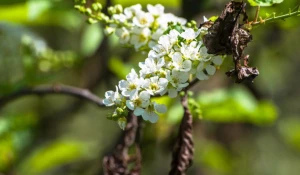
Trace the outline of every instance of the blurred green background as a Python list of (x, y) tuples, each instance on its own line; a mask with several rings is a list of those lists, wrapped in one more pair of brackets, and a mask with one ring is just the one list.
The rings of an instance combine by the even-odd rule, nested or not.
[[(260, 72), (254, 83), (234, 84), (233, 80), (226, 77), (225, 72), (233, 67), (231, 57), (227, 58), (220, 71), (208, 81), (199, 82), (194, 88), (194, 105), (200, 107), (194, 117), (195, 162), (187, 174), (194, 175), (295, 175), (300, 173), (300, 84), (298, 76), (300, 72), (299, 46), (300, 34), (299, 16), (260, 26), (252, 31), (253, 39), (246, 51), (250, 56), (250, 65), (257, 66)], [(26, 87), (47, 84), (65, 84), (89, 89), (102, 98), (106, 90), (114, 89), (117, 82), (127, 74), (132, 67), (138, 68), (137, 63), (144, 60), (146, 56), (119, 45), (116, 37), (104, 37), (102, 25), (96, 24), (90, 25), (85, 22), (86, 17), (75, 10), (73, 0), (0, 0), (0, 97)], [(122, 132), (115, 122), (105, 119), (111, 109), (103, 109), (81, 100), (59, 95), (51, 95), (40, 97), (31, 96), (20, 98), (2, 106), (0, 110), (0, 175), (89, 175), (102, 174), (102, 157), (113, 151), (116, 141)], [(168, 113), (162, 116), (157, 124), (144, 123), (142, 137), (143, 174), (167, 174), (171, 159), (171, 154), (182, 112), (178, 99), (159, 98), (158, 100), (168, 105)], [(204, 15), (208, 17), (220, 14), (227, 0), (210, 1), (206, 0), (168, 0), (164, 1), (148, 0), (117, 0), (109, 2), (102, 0), (102, 5), (122, 3), (125, 7), (139, 3), (143, 5), (161, 3), (166, 7), (165, 11), (194, 20), (201, 23)], [(299, 0), (286, 0), (281, 4), (261, 9), (261, 17), (276, 11), (278, 16), (299, 5)], [(247, 7), (250, 19), (254, 19), (255, 7)]]

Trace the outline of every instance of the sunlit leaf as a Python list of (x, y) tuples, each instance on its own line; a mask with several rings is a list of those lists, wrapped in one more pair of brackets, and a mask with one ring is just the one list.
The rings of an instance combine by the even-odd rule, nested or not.
[(209, 20), (214, 22), (215, 21), (218, 19), (218, 16), (211, 16), (209, 19)]

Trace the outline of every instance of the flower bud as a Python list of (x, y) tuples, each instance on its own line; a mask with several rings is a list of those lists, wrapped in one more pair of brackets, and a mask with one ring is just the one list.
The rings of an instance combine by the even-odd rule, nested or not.
[(86, 9), (85, 13), (89, 16), (91, 16), (92, 12), (93, 11), (89, 8), (86, 8)]
[(123, 8), (122, 5), (118, 4), (116, 5), (115, 6), (115, 10), (117, 14), (119, 14), (123, 12)]
[(99, 22), (97, 20), (92, 18), (88, 18), (87, 22), (90, 24), (93, 24)]
[(110, 27), (106, 26), (105, 31), (106, 34), (109, 35), (110, 35), (115, 32), (115, 28)]
[(110, 7), (108, 8), (108, 12), (111, 16), (112, 15), (116, 13), (116, 9), (114, 7)]
[(92, 8), (94, 11), (98, 11), (99, 9), (98, 5), (96, 4), (98, 3), (94, 3), (92, 4)]
[(124, 112), (122, 108), (118, 107), (116, 110), (116, 112), (119, 116), (120, 115)]

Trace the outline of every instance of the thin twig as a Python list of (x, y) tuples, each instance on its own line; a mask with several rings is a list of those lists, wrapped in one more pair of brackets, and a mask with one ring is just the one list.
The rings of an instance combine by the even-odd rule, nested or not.
[(92, 93), (88, 90), (70, 86), (62, 85), (47, 85), (43, 86), (40, 86), (32, 88), (27, 88), (21, 89), (6, 95), (0, 97), (0, 107), (4, 106), (6, 104), (18, 98), (25, 96), (33, 95), (44, 96), (42, 95), (58, 94), (71, 96), (86, 100), (97, 105), (97, 106), (101, 107), (105, 106), (103, 103), (101, 98), (100, 98), (96, 95)]
[(254, 22), (257, 22), (260, 10), (260, 6), (257, 6), (257, 8), (255, 16)]
[(277, 20), (283, 20), (287, 18), (300, 15), (300, 9), (297, 9), (299, 10), (292, 12), (288, 12), (290, 13), (278, 16), (275, 16), (275, 14), (273, 14), (273, 17), (272, 17), (258, 21), (254, 22), (256, 21), (252, 22), (248, 22), (253, 26), (258, 26), (262, 24), (264, 24), (268, 22), (273, 22)]

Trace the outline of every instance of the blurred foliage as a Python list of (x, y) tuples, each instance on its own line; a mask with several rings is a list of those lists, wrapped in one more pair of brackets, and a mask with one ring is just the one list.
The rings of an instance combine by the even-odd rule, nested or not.
[(290, 118), (285, 120), (284, 120), (279, 123), (279, 131), (287, 144), (298, 151), (300, 151), (300, 120), (295, 118)]
[(20, 171), (23, 174), (28, 174), (32, 175), (41, 173), (42, 172), (48, 171), (52, 168), (73, 162), (73, 161), (77, 160), (83, 156), (85, 151), (87, 151), (85, 145), (79, 142), (75, 141), (62, 140), (58, 140), (44, 146), (41, 146), (40, 148), (30, 155), (29, 155), (27, 159), (25, 159), (21, 166)]
[(200, 94), (198, 98), (201, 107), (203, 112), (203, 120), (209, 120), (219, 122), (247, 122), (259, 125), (264, 124), (272, 123), (277, 117), (277, 112), (276, 108), (272, 102), (268, 101), (257, 101), (246, 89), (236, 87), (231, 89), (224, 90), (217, 90), (213, 92), (205, 93)]
[[(230, 89), (219, 89), (214, 91), (208, 92), (204, 92), (200, 93), (196, 99), (190, 99), (194, 101), (189, 104), (194, 117), (199, 117), (205, 120), (217, 122), (223, 122), (227, 123), (236, 122), (250, 123), (258, 125), (263, 125), (273, 123), (276, 119), (278, 115), (277, 110), (275, 106), (272, 102), (268, 101), (257, 101), (248, 91), (243, 88), (239, 87), (235, 87)], [(168, 121), (178, 122), (180, 120), (184, 110), (180, 107), (180, 103), (170, 108), (168, 115)], [(199, 103), (199, 107), (195, 107), (195, 101)]]
[(69, 68), (73, 66), (78, 60), (76, 60), (76, 56), (74, 52), (68, 51), (54, 51), (50, 48), (46, 48), (45, 43), (35, 43), (31, 38), (27, 36), (23, 36), (22, 39), (21, 43), (21, 47), (23, 58), (23, 62), (25, 73), (25, 80), (30, 82), (30, 78), (35, 77), (38, 73), (39, 72), (46, 72), (55, 71), (59, 70), (63, 68)]
[[(112, 57), (109, 61), (108, 65), (111, 72), (112, 71), (118, 78), (122, 79), (125, 78), (128, 73), (129, 71), (130, 73), (131, 68), (130, 66), (126, 64), (119, 58)], [(122, 69), (119, 68), (122, 67)]]
[(205, 140), (203, 139), (199, 139), (195, 144), (195, 151), (196, 149), (195, 158), (195, 162), (203, 165), (207, 168), (210, 173), (215, 174), (228, 174), (232, 173), (233, 169), (233, 157), (227, 149), (222, 145), (214, 141)]
[[(77, 64), (81, 61), (75, 53), (74, 51), (55, 51), (48, 47), (44, 41), (28, 32), (20, 33), (9, 33), (13, 27), (8, 25), (4, 24), (0, 25), (0, 35), (3, 34), (2, 41), (4, 41), (0, 43), (0, 49), (7, 51), (0, 53), (1, 58), (0, 65), (2, 74), (6, 74), (8, 70), (10, 72), (8, 75), (0, 78), (0, 87), (1, 93), (6, 93), (11, 92), (15, 90), (24, 86), (30, 86), (47, 81), (53, 74), (53, 73), (66, 68), (69, 68)], [(12, 36), (13, 41), (9, 41), (9, 38)], [(17, 30), (23, 30), (19, 28), (18, 29), (12, 32), (18, 32)], [(18, 66), (17, 70), (12, 68)], [(11, 67), (12, 69), (8, 69)]]
[(37, 124), (38, 120), (38, 119), (35, 115), (29, 114), (20, 114), (18, 115), (13, 115), (1, 116), (0, 119), (0, 172), (5, 170), (10, 167), (14, 165), (14, 163), (21, 154), (22, 150), (24, 150), (30, 143), (32, 139), (33, 135), (33, 130)]
[[(233, 82), (222, 74), (233, 67), (228, 58), (218, 74), (208, 81), (202, 82), (194, 89), (195, 95), (190, 94), (189, 105), (195, 120), (195, 163), (187, 174), (224, 175), (275, 175), (298, 174), (300, 170), (298, 165), (300, 161), (300, 130), (299, 113), (300, 85), (296, 78), (299, 73), (299, 17), (259, 26), (253, 30), (253, 39), (246, 51), (251, 55), (250, 65), (257, 65), (261, 73), (254, 84), (255, 88), (264, 95), (257, 99), (243, 84), (227, 88)], [(137, 63), (146, 58), (146, 54), (139, 54), (120, 48), (116, 37), (110, 37), (107, 43), (107, 57), (101, 58), (102, 54), (92, 57), (104, 40), (102, 27), (98, 25), (87, 25), (84, 18), (73, 9), (73, 0), (0, 0), (0, 96), (26, 86), (32, 86), (44, 83), (63, 83), (81, 86), (94, 79), (99, 81), (94, 91), (102, 97), (105, 90), (114, 89), (117, 80), (125, 77), (132, 67), (137, 68)], [(97, 174), (100, 170), (99, 157), (111, 151), (120, 131), (114, 123), (105, 118), (111, 110), (85, 105), (75, 106), (77, 112), (69, 113), (65, 110), (60, 114), (56, 112), (65, 108), (69, 109), (73, 101), (58, 97), (29, 98), (20, 99), (1, 108), (0, 115), (0, 173), (25, 175), (38, 174)], [(168, 113), (161, 116), (157, 124), (144, 123), (145, 128), (142, 141), (143, 165), (143, 174), (166, 174), (169, 168), (171, 149), (183, 111), (178, 99), (170, 99), (166, 97), (155, 98), (156, 102), (168, 105)], [(147, 3), (166, 5), (166, 11), (175, 13), (180, 16), (182, 1), (176, 0), (159, 1), (151, 0), (114, 0), (113, 5), (118, 3), (128, 6), (140, 3), (145, 7)], [(199, 8), (199, 13), (195, 19), (198, 23), (203, 20), (202, 16), (219, 15), (227, 0), (206, 1), (205, 6)], [(260, 10), (260, 16), (264, 17), (275, 12), (279, 15), (295, 9), (299, 4), (299, 0), (290, 0)], [(108, 70), (101, 81), (94, 78), (102, 65), (107, 62)], [(251, 0), (261, 6), (282, 2), (267, 0)], [(250, 20), (254, 18), (256, 8), (247, 7)], [(240, 130), (234, 130), (233, 122)], [(99, 0), (101, 4), (105, 5), (105, 0)], [(68, 164), (76, 167), (68, 168)], [(94, 148), (90, 149), (90, 143)]]
[(67, 5), (70, 3), (60, 0), (56, 1), (42, 0), (15, 0), (15, 2), (8, 4), (8, 1), (2, 3), (1, 0), (0, 7), (0, 21), (4, 21), (6, 22), (22, 24), (31, 25), (45, 25), (54, 26), (52, 25), (64, 27), (71, 30), (72, 29), (78, 28), (81, 22), (77, 20), (76, 13), (72, 13), (72, 11), (68, 11), (64, 10), (66, 8), (60, 8)]

